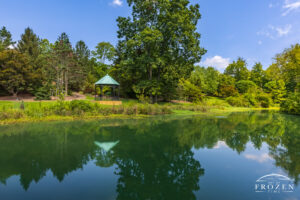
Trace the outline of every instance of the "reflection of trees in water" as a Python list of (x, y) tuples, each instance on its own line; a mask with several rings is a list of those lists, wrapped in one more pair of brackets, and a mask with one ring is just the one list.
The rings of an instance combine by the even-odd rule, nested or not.
[(132, 199), (130, 200), (139, 199), (196, 199), (196, 198), (193, 192), (199, 190), (199, 177), (204, 174), (204, 169), (201, 167), (199, 162), (193, 158), (193, 153), (188, 149), (179, 154), (175, 155), (164, 154), (158, 159), (150, 159), (146, 156), (147, 161), (130, 159), (117, 159), (116, 163), (118, 167), (116, 174), (119, 175), (118, 183), (117, 187), (118, 197), (117, 199)]
[[(114, 121), (113, 123), (105, 122), (105, 127), (97, 122), (85, 122), (25, 125), (19, 126), (0, 127), (0, 168), (0, 182), (5, 183), (6, 179), (13, 175), (20, 175), (20, 182), (26, 190), (32, 181), (38, 182), (50, 169), (58, 180), (62, 181), (67, 174), (82, 167), (92, 159), (96, 159), (96, 165), (103, 167), (107, 167), (117, 164), (118, 168), (116, 172), (120, 177), (118, 187), (119, 199), (150, 198), (156, 199), (165, 198), (174, 194), (173, 198), (182, 197), (187, 199), (194, 198), (192, 191), (198, 190), (198, 181), (203, 172), (199, 162), (193, 159), (191, 148), (213, 148), (219, 140), (225, 141), (228, 146), (239, 153), (245, 151), (246, 145), (250, 140), (258, 150), (265, 141), (269, 146), (271, 155), (275, 160), (275, 164), (283, 169), (298, 182), (300, 171), (300, 121), (298, 117), (283, 115), (276, 113), (238, 113), (230, 115), (226, 118), (197, 118), (162, 120), (158, 119), (144, 120)], [(120, 140), (119, 144), (113, 148), (113, 151), (106, 152), (95, 146), (94, 141), (115, 141)]]
[(150, 131), (142, 135), (135, 135), (131, 133), (124, 136), (128, 139), (123, 141), (123, 145), (118, 146), (113, 150), (115, 151), (114, 155), (116, 159), (117, 168), (115, 173), (119, 176), (117, 188), (118, 195), (117, 199), (189, 199), (196, 199), (196, 198), (193, 192), (199, 190), (199, 177), (204, 174), (204, 170), (198, 161), (193, 158), (193, 154), (190, 147), (186, 144), (180, 144), (176, 137), (176, 126), (172, 123), (168, 123), (166, 124), (159, 124), (152, 127)]

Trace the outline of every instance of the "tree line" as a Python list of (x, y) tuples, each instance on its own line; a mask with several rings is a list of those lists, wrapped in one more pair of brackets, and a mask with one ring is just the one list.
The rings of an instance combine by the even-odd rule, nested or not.
[(72, 93), (72, 91), (76, 91), (93, 92), (93, 83), (107, 72), (109, 65), (105, 64), (108, 60), (112, 59), (112, 55), (114, 49), (112, 45), (105, 42), (101, 42), (96, 46), (94, 51), (90, 51), (84, 41), (78, 41), (74, 47), (72, 46), (67, 33), (62, 33), (54, 43), (50, 43), (47, 39), (42, 39), (37, 36), (31, 28), (26, 28), (17, 44), (12, 39), (11, 33), (3, 26), (0, 30), (0, 79), (1, 95), (5, 95), (10, 94), (16, 96), (21, 92), (31, 94), (41, 99), (49, 99), (51, 95), (56, 96), (63, 94), (67, 95)]
[(10, 33), (4, 26), (0, 31), (0, 87), (2, 95), (8, 93), (16, 96), (20, 92), (33, 94), (39, 99), (48, 99), (51, 95), (70, 94), (74, 91), (81, 91), (85, 93), (97, 93), (94, 88), (94, 83), (107, 73), (121, 83), (121, 96), (128, 98), (137, 98), (142, 101), (153, 103), (160, 101), (168, 101), (172, 99), (184, 99), (196, 102), (201, 101), (204, 96), (216, 96), (226, 98), (230, 104), (241, 106), (260, 106), (267, 107), (273, 103), (278, 104), (283, 103), (285, 99), (295, 99), (291, 102), (299, 101), (300, 59), (300, 45), (296, 44), (275, 56), (273, 64), (265, 70), (260, 63), (256, 63), (250, 71), (244, 58), (239, 58), (230, 64), (222, 74), (212, 67), (207, 68), (196, 66), (207, 51), (200, 46), (200, 35), (197, 31), (197, 25), (201, 17), (198, 4), (190, 4), (189, 0), (172, 1), (149, 1), (127, 0), (132, 9), (131, 17), (118, 17), (117, 22), (118, 28), (117, 35), (119, 40), (116, 46), (106, 42), (100, 42), (92, 52), (83, 41), (78, 41), (73, 47), (66, 33), (62, 33), (54, 43), (50, 43), (47, 39), (41, 39), (30, 28), (26, 28), (20, 39), (17, 43), (13, 41)]

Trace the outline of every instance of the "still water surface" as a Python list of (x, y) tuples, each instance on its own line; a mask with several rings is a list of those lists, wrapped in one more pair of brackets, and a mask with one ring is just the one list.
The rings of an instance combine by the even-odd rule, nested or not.
[[(0, 200), (59, 200), (108, 200), (115, 199), (134, 200), (153, 199), (157, 200), (174, 199), (186, 200), (199, 199), (225, 200), (270, 199), (300, 200), (300, 117), (285, 115), (271, 112), (256, 112), (254, 113), (235, 113), (225, 116), (205, 117), (201, 116), (183, 117), (157, 117), (149, 119), (135, 120), (106, 120), (86, 122), (63, 122), (13, 125), (0, 127)], [(256, 180), (265, 175), (273, 173), (280, 174), (289, 177), (294, 187), (292, 192), (255, 192)]]

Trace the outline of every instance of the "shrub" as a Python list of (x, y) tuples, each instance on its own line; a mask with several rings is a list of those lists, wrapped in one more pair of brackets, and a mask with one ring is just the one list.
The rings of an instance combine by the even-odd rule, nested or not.
[(253, 81), (247, 80), (240, 80), (242, 81), (238, 81), (236, 84), (236, 86), (239, 92), (243, 94), (248, 92), (250, 90), (255, 90), (257, 86), (256, 85)]
[(258, 103), (256, 98), (256, 94), (252, 93), (247, 93), (243, 95), (243, 98), (247, 101), (248, 101), (250, 105), (255, 107), (259, 107), (259, 103)]
[(89, 112), (93, 110), (93, 106), (91, 102), (79, 100), (73, 100), (72, 102), (71, 100), (69, 107), (72, 112), (76, 114), (78, 113)]
[(272, 103), (272, 99), (266, 94), (258, 94), (256, 98), (258, 102), (259, 102), (261, 107), (266, 108), (270, 107)]
[(36, 92), (34, 93), (35, 99), (36, 100), (49, 100), (51, 99), (51, 95), (49, 87), (45, 86), (38, 88)]
[(190, 81), (182, 79), (179, 82), (179, 89), (183, 94), (184, 96), (188, 98), (188, 100), (192, 101), (193, 102), (198, 102), (202, 101), (202, 93), (200, 89), (200, 88), (190, 82)]
[(229, 97), (225, 100), (232, 106), (243, 107), (249, 107), (250, 105), (249, 101), (242, 96), (237, 96), (235, 97)]
[(9, 110), (11, 111), (0, 112), (0, 120), (11, 119), (19, 119), (24, 117), (24, 112), (16, 110)]

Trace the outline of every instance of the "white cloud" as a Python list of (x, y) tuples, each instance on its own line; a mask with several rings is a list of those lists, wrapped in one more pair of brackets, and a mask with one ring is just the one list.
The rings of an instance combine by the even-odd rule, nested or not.
[(228, 66), (230, 62), (230, 58), (224, 58), (220, 56), (216, 55), (216, 56), (210, 58), (206, 58), (201, 64), (203, 64), (205, 66), (210, 67), (208, 66), (214, 67), (220, 71), (224, 71), (224, 69)]
[(276, 27), (272, 25), (269, 25), (267, 29), (262, 30), (258, 32), (257, 31), (257, 35), (259, 35), (267, 37), (271, 39), (276, 39), (287, 35), (291, 32), (292, 28), (292, 25), (290, 24), (288, 24), (282, 27)]
[(291, 29), (292, 29), (292, 25), (290, 24), (286, 25), (286, 26), (282, 28), (278, 27), (275, 27), (275, 29), (277, 32), (279, 37), (284, 36), (290, 33)]
[(285, 16), (289, 14), (290, 12), (299, 10), (300, 8), (300, 0), (285, 0), (285, 2), (283, 6), (284, 12), (283, 11), (282, 16)]
[(224, 148), (228, 148), (227, 144), (223, 141), (218, 141), (216, 145), (212, 148), (217, 149), (224, 147)]
[(122, 0), (113, 0), (113, 2), (111, 4), (115, 6), (122, 6), (123, 2)]
[(268, 153), (264, 153), (260, 155), (249, 154), (245, 154), (244, 157), (248, 159), (258, 161), (256, 162), (262, 163), (266, 162), (270, 160), (272, 160), (274, 159), (267, 154)]
[(262, 45), (262, 41), (260, 39), (258, 42), (258, 45)]

